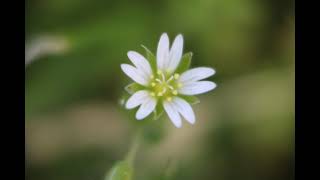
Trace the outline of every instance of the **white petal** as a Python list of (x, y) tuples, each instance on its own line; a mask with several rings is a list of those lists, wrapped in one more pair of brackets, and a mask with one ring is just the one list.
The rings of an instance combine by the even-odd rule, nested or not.
[(177, 128), (180, 128), (182, 125), (182, 123), (180, 115), (178, 114), (178, 110), (175, 108), (173, 103), (172, 102), (164, 101), (163, 104), (165, 110), (170, 119)]
[(156, 99), (150, 96), (147, 96), (146, 101), (142, 103), (142, 104), (136, 114), (136, 119), (139, 120), (144, 119), (146, 117), (155, 109), (156, 105)]
[(124, 73), (133, 80), (138, 83), (142, 85), (148, 85), (148, 80), (146, 79), (150, 77), (146, 77), (142, 72), (138, 70), (134, 67), (130, 65), (126, 64), (121, 64), (121, 68)]
[(197, 67), (199, 68), (195, 68), (188, 70), (181, 74), (179, 80), (181, 83), (185, 83), (198, 81), (209, 77), (215, 74), (215, 70), (211, 68), (205, 67)]
[(176, 108), (177, 108), (179, 112), (189, 123), (194, 124), (195, 122), (195, 116), (193, 111), (192, 108), (189, 103), (188, 103), (184, 100), (178, 97), (175, 97), (172, 102), (174, 103)]
[(138, 53), (134, 51), (130, 51), (127, 53), (128, 57), (131, 61), (138, 69), (139, 70), (143, 71), (146, 75), (146, 76), (150, 77), (150, 76), (152, 73), (151, 67), (149, 63), (146, 59), (145, 57)]
[(189, 83), (185, 85), (181, 84), (183, 85), (181, 89), (179, 89), (179, 93), (181, 94), (188, 95), (192, 95), (201, 94), (209, 91), (214, 89), (216, 86), (217, 85), (213, 82), (207, 81), (196, 81), (198, 82)]
[(163, 70), (164, 70), (166, 64), (168, 64), (169, 58), (169, 38), (167, 34), (165, 33), (163, 33), (160, 38), (157, 49), (157, 65), (158, 69)]
[(180, 33), (178, 36), (177, 35), (170, 50), (170, 54), (169, 63), (166, 68), (167, 68), (169, 72), (173, 72), (177, 67), (180, 62), (182, 56), (183, 50), (183, 37)]
[(141, 104), (146, 101), (149, 95), (149, 92), (145, 90), (141, 90), (135, 93), (130, 97), (126, 103), (126, 107), (127, 109), (131, 109), (136, 107), (140, 105)]

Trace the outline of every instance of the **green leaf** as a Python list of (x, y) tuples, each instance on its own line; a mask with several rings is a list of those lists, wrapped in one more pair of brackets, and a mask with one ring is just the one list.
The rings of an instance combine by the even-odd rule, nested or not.
[(128, 85), (125, 87), (125, 90), (130, 94), (132, 94), (138, 91), (138, 90), (142, 90), (143, 88), (143, 86), (136, 83), (132, 83)]
[(187, 52), (189, 53), (185, 53), (182, 58), (180, 63), (175, 72), (177, 73), (181, 73), (189, 69), (190, 65), (191, 65), (191, 61), (193, 54), (192, 52)]
[(146, 47), (144, 45), (140, 45), (145, 49), (146, 53), (146, 57), (149, 61), (152, 69), (154, 73), (155, 72), (157, 71), (157, 67), (156, 58), (154, 54)]
[(195, 96), (190, 96), (180, 95), (181, 99), (182, 98), (192, 105), (200, 103), (200, 100)]
[(114, 165), (108, 173), (105, 179), (106, 180), (132, 180), (133, 178), (133, 167), (126, 161), (119, 161)]

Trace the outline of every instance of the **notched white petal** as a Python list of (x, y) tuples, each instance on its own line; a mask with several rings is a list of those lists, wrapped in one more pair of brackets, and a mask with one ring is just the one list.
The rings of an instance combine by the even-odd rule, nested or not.
[(134, 67), (130, 65), (126, 64), (121, 64), (121, 68), (124, 73), (130, 78), (134, 81), (142, 85), (146, 86), (148, 85), (148, 81), (142, 72), (138, 70)]
[(209, 77), (215, 74), (215, 70), (211, 68), (205, 67), (197, 67), (199, 68), (195, 68), (188, 70), (181, 74), (179, 81), (182, 83), (185, 83), (198, 81)]
[(195, 123), (195, 115), (192, 108), (189, 103), (188, 103), (184, 100), (178, 97), (175, 97), (172, 102), (174, 103), (176, 108), (177, 108), (179, 112), (184, 118), (186, 120), (190, 123), (193, 124)]
[(183, 37), (180, 33), (175, 39), (170, 50), (169, 62), (166, 66), (167, 69), (171, 72), (173, 72), (177, 67), (180, 62), (181, 58), (182, 58), (183, 48)]
[(169, 58), (169, 38), (167, 34), (165, 33), (163, 33), (160, 38), (157, 49), (157, 65), (158, 69), (163, 70), (164, 70), (166, 64), (168, 64)]
[(185, 85), (182, 86), (180, 90), (179, 88), (179, 93), (185, 95), (195, 95), (204, 93), (214, 89), (216, 86), (217, 85), (213, 82), (209, 81), (196, 81), (198, 82), (189, 83)]
[(133, 51), (129, 51), (127, 54), (129, 59), (130, 59), (132, 63), (136, 66), (138, 70), (140, 70), (144, 72), (146, 77), (150, 77), (150, 76), (152, 73), (151, 67), (149, 63), (146, 58), (137, 52)]
[(141, 120), (148, 116), (155, 108), (156, 106), (156, 99), (152, 97), (149, 95), (148, 97), (147, 95), (147, 100), (144, 102), (142, 104), (136, 114), (136, 118), (137, 120)]
[(132, 109), (140, 105), (146, 101), (147, 101), (147, 99), (149, 95), (148, 91), (144, 90), (140, 90), (135, 93), (127, 100), (125, 108), (126, 107), (128, 109)]
[(181, 117), (180, 116), (177, 109), (176, 109), (172, 103), (173, 102), (169, 102), (165, 101), (164, 103), (163, 101), (163, 106), (167, 114), (174, 125), (178, 128), (180, 128), (182, 125)]

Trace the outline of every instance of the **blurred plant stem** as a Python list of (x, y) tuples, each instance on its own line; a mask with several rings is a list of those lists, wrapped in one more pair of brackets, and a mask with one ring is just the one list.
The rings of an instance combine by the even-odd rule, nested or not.
[(160, 142), (163, 136), (164, 131), (163, 130), (163, 121), (158, 121), (160, 118), (160, 116), (156, 116), (148, 123), (137, 127), (130, 146), (128, 152), (123, 160), (119, 161), (116, 162), (109, 171), (107, 175), (106, 180), (132, 180), (133, 178), (135, 168), (134, 162), (136, 158), (138, 150), (143, 143), (151, 144)]
[(43, 56), (53, 54), (59, 54), (63, 53), (68, 49), (69, 45), (69, 44), (66, 38), (64, 37), (49, 35), (44, 35), (40, 36), (39, 34), (39, 36), (33, 39), (28, 43), (25, 46), (25, 68), (32, 62), (38, 59)]
[(141, 145), (142, 129), (143, 128), (139, 127), (136, 132), (136, 134), (135, 134), (128, 152), (124, 160), (116, 162), (115, 164), (108, 173), (106, 177), (106, 180), (131, 180), (133, 179), (134, 171), (134, 161), (137, 154), (137, 151), (140, 145)]
[(137, 153), (137, 151), (141, 143), (142, 132), (142, 128), (138, 128), (135, 135), (133, 139), (129, 150), (126, 156), (125, 161), (127, 161), (131, 167), (132, 166), (134, 165), (134, 161)]

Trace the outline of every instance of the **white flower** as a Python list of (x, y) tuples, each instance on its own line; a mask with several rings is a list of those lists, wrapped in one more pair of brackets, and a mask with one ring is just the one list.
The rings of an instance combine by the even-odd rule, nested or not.
[(146, 117), (156, 110), (157, 104), (161, 105), (166, 112), (170, 119), (176, 127), (180, 128), (182, 124), (181, 116), (191, 124), (195, 124), (195, 116), (190, 104), (185, 99), (189, 96), (200, 94), (213, 90), (216, 86), (216, 84), (212, 82), (202, 80), (215, 74), (215, 72), (212, 68), (204, 67), (193, 68), (179, 74), (175, 72), (181, 63), (183, 50), (183, 37), (180, 33), (175, 39), (170, 49), (168, 36), (165, 32), (161, 37), (159, 41), (156, 56), (156, 61), (155, 68), (153, 68), (147, 59), (139, 53), (130, 50), (127, 54), (134, 66), (127, 64), (121, 64), (121, 68), (126, 75), (141, 86), (128, 100), (124, 106), (128, 109), (132, 109), (140, 106), (136, 114), (136, 119), (140, 120)]

